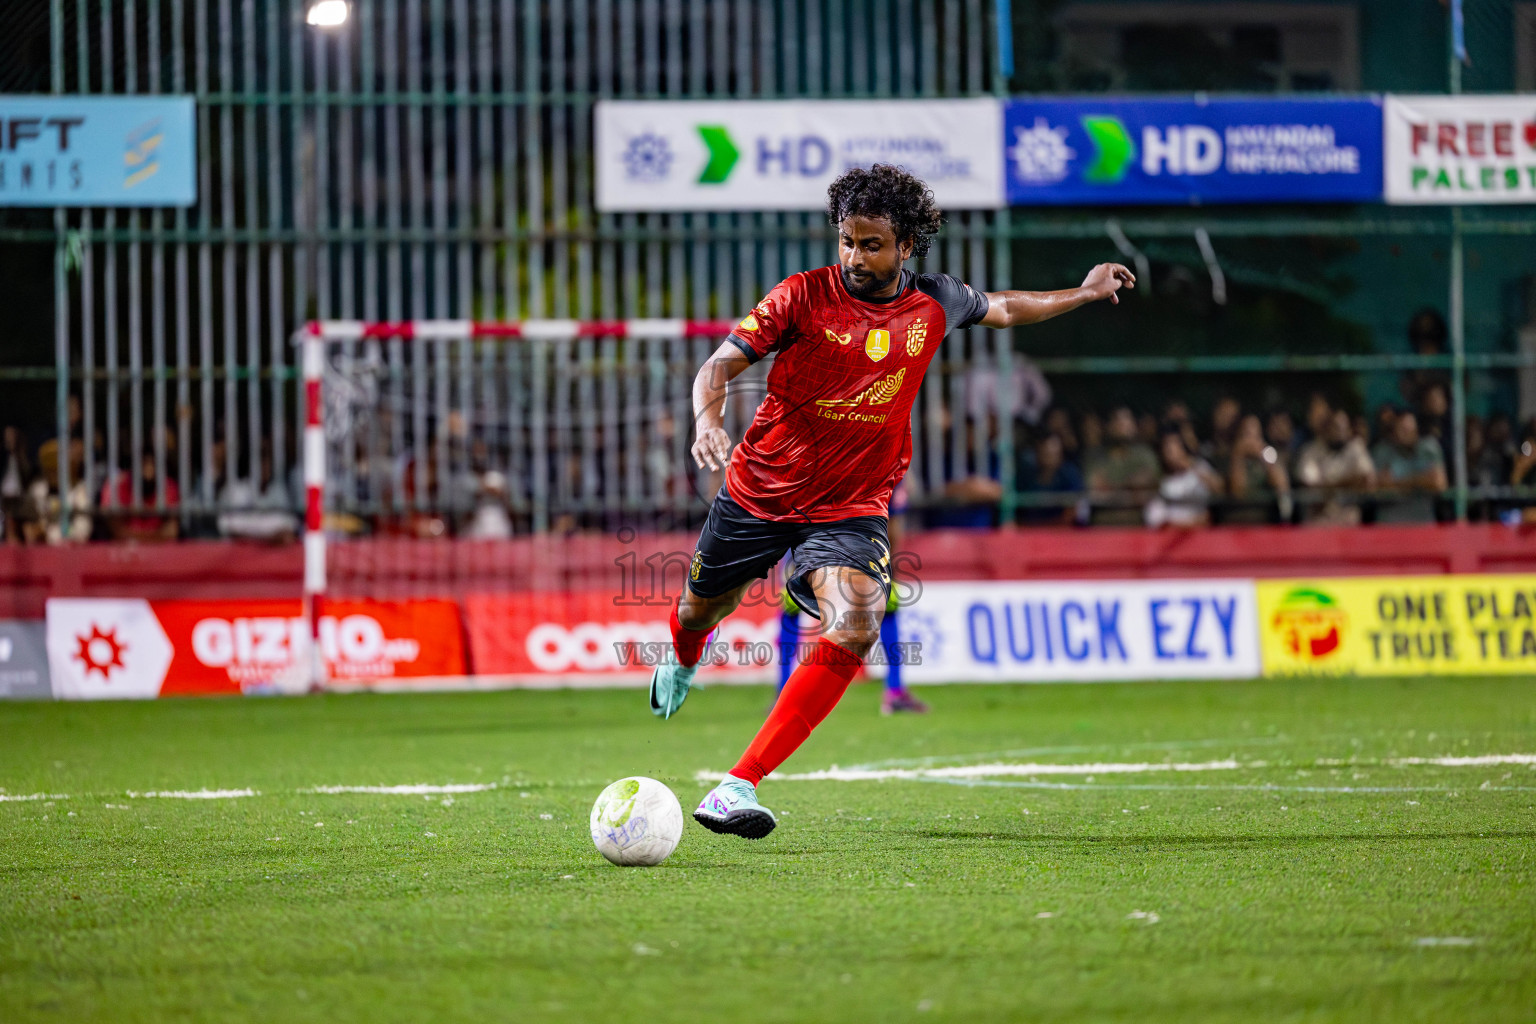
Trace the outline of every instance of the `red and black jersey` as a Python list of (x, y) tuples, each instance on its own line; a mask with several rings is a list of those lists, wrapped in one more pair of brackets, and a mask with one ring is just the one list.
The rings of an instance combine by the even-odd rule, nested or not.
[(946, 334), (976, 324), (989, 307), (984, 294), (948, 275), (902, 272), (898, 294), (887, 300), (862, 300), (849, 295), (837, 265), (796, 274), (777, 285), (728, 338), (753, 360), (777, 353), (767, 380), (767, 394), (744, 438), (734, 449), (726, 480), (731, 497), (751, 514), (763, 519), (826, 522), (864, 515), (886, 515), (892, 490), (905, 474), (911, 459), (910, 413), (928, 365)]

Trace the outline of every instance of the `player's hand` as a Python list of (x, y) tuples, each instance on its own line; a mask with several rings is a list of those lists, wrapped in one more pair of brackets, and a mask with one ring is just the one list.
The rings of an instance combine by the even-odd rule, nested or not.
[(723, 427), (718, 426), (700, 427), (695, 443), (690, 450), (699, 468), (718, 471), (728, 464), (732, 445), (729, 435)]
[(1108, 298), (1114, 305), (1119, 303), (1117, 292), (1123, 287), (1132, 290), (1135, 286), (1135, 276), (1127, 267), (1113, 262), (1094, 266), (1083, 281), (1082, 288), (1089, 292), (1092, 301)]

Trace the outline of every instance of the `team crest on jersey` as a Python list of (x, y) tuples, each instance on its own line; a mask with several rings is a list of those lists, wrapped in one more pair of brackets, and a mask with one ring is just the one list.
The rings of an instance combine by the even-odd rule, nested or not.
[(906, 333), (906, 350), (908, 355), (912, 357), (918, 356), (922, 350), (926, 337), (927, 325), (925, 321), (920, 318), (913, 321), (909, 326)]
[(738, 324), (738, 329), (748, 331), (755, 331), (759, 329), (759, 323), (755, 315), (750, 313)]
[(702, 567), (702, 553), (696, 550), (691, 563), (690, 572), (690, 579), (695, 582), (699, 581)]
[(848, 345), (851, 339), (851, 332), (840, 334), (827, 327), (825, 333), (827, 340), (834, 342), (840, 345)]
[(871, 329), (866, 336), (865, 345), (865, 351), (871, 360), (878, 362), (888, 354), (890, 349), (890, 331), (883, 329)]

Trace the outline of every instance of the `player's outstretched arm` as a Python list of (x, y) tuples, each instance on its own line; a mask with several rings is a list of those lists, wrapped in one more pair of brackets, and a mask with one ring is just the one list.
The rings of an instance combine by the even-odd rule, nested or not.
[(751, 365), (745, 353), (729, 340), (721, 344), (700, 369), (693, 384), (693, 402), (696, 438), (691, 450), (699, 468), (717, 471), (728, 463), (732, 442), (723, 425), (723, 417), (729, 382)]
[(1135, 288), (1135, 277), (1124, 265), (1110, 263), (1093, 267), (1080, 287), (1050, 292), (1006, 291), (985, 293), (990, 307), (979, 323), (987, 327), (1004, 328), (1041, 322), (1092, 302), (1107, 298), (1118, 305), (1118, 290)]

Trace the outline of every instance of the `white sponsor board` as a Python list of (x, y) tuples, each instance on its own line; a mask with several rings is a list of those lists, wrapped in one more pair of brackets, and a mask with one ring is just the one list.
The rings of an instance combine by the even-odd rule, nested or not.
[(599, 101), (594, 113), (597, 166), (597, 207), (601, 210), (816, 210), (825, 208), (827, 184), (850, 167), (886, 163), (898, 165), (926, 181), (942, 208), (998, 208), (1005, 205), (1002, 106), (995, 98), (941, 100), (836, 101)]
[(1386, 202), (1396, 204), (1492, 204), (1536, 202), (1536, 95), (1506, 96), (1389, 96), (1385, 99), (1384, 118)]
[(149, 602), (141, 599), (50, 599), (47, 603), (47, 646), (55, 696), (65, 699), (144, 699), (157, 697), (173, 655), (173, 648)]
[(900, 611), (900, 637), (922, 660), (904, 666), (904, 680), (914, 683), (977, 681), (1024, 682), (1257, 677), (1261, 671), (1254, 582), (1248, 579), (1212, 580), (928, 583), (917, 600)]

